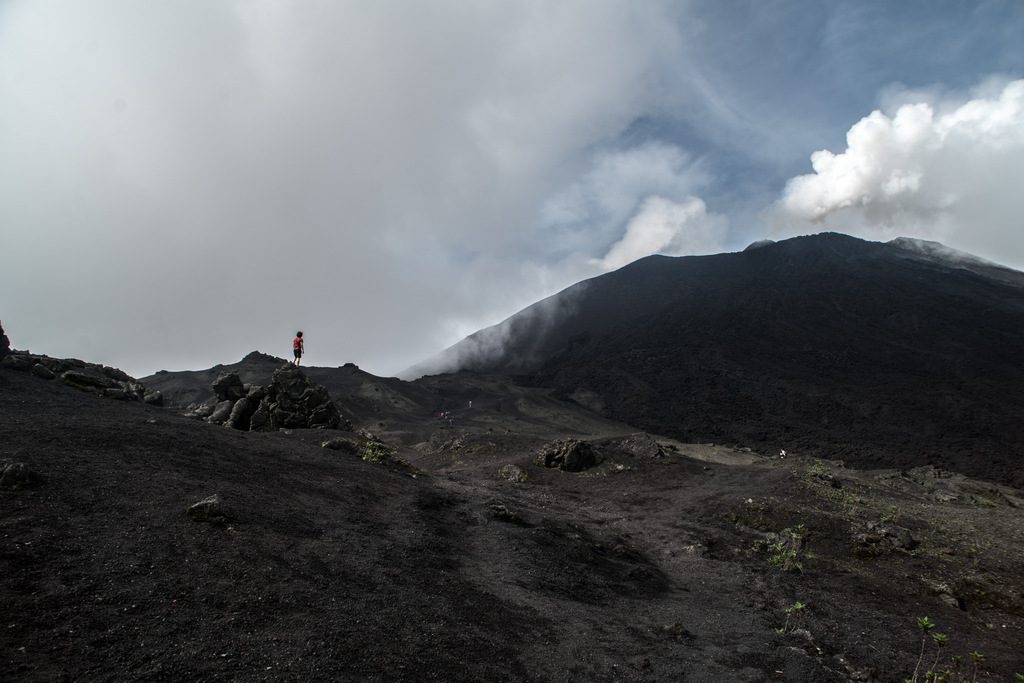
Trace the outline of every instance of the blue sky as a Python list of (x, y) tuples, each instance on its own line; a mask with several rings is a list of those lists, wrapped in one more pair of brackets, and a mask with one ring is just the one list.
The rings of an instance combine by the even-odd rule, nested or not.
[(696, 254), (741, 249), (751, 241), (834, 229), (876, 240), (908, 235), (931, 239), (1019, 268), (1024, 267), (1024, 237), (1019, 229), (1024, 171), (1024, 2), (691, 2), (603, 0), (283, 3), (272, 1), (9, 0), (0, 6), (0, 316), (17, 347), (110, 363), (138, 375), (231, 362), (254, 348), (284, 356), (295, 329), (304, 328), (313, 364), (336, 365), (351, 361), (380, 374), (392, 374), (545, 296), (651, 253)]

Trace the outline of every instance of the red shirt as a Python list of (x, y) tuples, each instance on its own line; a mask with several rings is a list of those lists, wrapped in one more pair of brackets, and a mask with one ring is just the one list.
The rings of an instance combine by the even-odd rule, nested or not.
[(293, 341), (293, 350), (298, 350), (302, 348), (303, 344), (303, 338), (299, 337), (295, 337)]

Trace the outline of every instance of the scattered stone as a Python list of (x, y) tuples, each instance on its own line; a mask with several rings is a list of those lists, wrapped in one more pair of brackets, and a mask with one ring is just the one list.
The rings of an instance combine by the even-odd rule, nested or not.
[(893, 548), (908, 551), (915, 549), (919, 544), (907, 529), (893, 525), (873, 522), (868, 522), (866, 526), (866, 532), (855, 534), (853, 538), (855, 550), (863, 554), (880, 554), (888, 548)]
[(938, 502), (946, 503), (950, 502), (954, 502), (958, 500), (959, 496), (952, 492), (945, 490), (936, 490), (931, 493), (931, 497)]
[(582, 471), (596, 465), (597, 459), (593, 449), (588, 443), (575, 439), (560, 441), (553, 441), (543, 446), (538, 452), (536, 458), (536, 464), (548, 468), (557, 468), (565, 471), (576, 472)]
[(961, 602), (956, 595), (954, 591), (947, 583), (939, 581), (922, 578), (922, 580), (929, 589), (946, 605), (958, 609), (963, 609)]
[(630, 455), (639, 457), (658, 458), (662, 458), (666, 455), (664, 450), (660, 444), (647, 433), (636, 433), (623, 438), (618, 445), (621, 450)]
[(488, 505), (491, 517), (499, 521), (514, 524), (521, 526), (527, 526), (527, 524), (518, 514), (513, 511), (504, 503), (500, 501), (493, 501)]
[(218, 493), (188, 506), (187, 513), (193, 520), (215, 524), (223, 524), (230, 520), (231, 516), (227, 512)]
[(220, 375), (213, 383), (212, 388), (215, 394), (220, 401), (230, 400), (231, 401), (236, 401), (246, 396), (247, 392), (240, 378), (237, 373), (228, 373)]
[(813, 472), (810, 476), (824, 483), (832, 488), (838, 489), (842, 487), (841, 481), (832, 474), (827, 472)]
[(507, 464), (499, 469), (498, 474), (500, 478), (516, 483), (526, 483), (528, 476), (527, 472), (518, 466), (511, 464)]
[(13, 463), (0, 463), (0, 488), (19, 490), (30, 487), (37, 483), (39, 479), (37, 475), (23, 462), (15, 462)]
[(36, 376), (46, 380), (53, 380), (57, 376), (46, 366), (41, 363), (37, 363), (32, 366), (31, 372)]
[(157, 406), (163, 406), (164, 401), (162, 392), (158, 390), (146, 392), (143, 397), (143, 401), (147, 404)]

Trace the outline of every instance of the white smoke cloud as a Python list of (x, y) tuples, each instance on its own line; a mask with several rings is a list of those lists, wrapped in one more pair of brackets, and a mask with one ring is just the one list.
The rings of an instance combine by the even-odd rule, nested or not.
[(1024, 192), (1020, 191), (1024, 170), (1024, 80), (1011, 81), (996, 92), (956, 103), (921, 95), (921, 101), (902, 103), (891, 116), (878, 110), (856, 123), (847, 134), (847, 150), (837, 154), (827, 150), (816, 151), (811, 158), (814, 173), (793, 178), (787, 184), (779, 204), (785, 216), (871, 237), (888, 238), (906, 234), (934, 239), (1010, 265), (1024, 266), (1024, 246), (1019, 238), (1020, 215), (1024, 215)]
[(615, 243), (600, 262), (601, 269), (613, 270), (645, 256), (657, 253), (669, 256), (718, 252), (723, 250), (726, 233), (727, 221), (722, 217), (707, 213), (705, 202), (693, 196), (679, 203), (657, 195), (646, 199), (640, 211), (631, 219), (621, 240)]
[[(679, 147), (665, 143), (647, 142), (634, 148), (596, 153), (589, 168), (580, 178), (548, 200), (542, 210), (542, 222), (545, 233), (545, 248), (566, 255), (576, 253), (591, 255), (596, 246), (602, 246), (601, 253), (624, 239), (629, 246), (619, 247), (615, 261), (619, 263), (627, 252), (633, 255), (633, 260), (656, 252), (673, 240), (667, 238), (659, 244), (651, 232), (656, 222), (666, 229), (685, 231), (680, 219), (686, 211), (675, 210), (672, 217), (665, 215), (660, 221), (655, 215), (670, 213), (669, 206), (685, 206), (695, 211), (694, 193), (710, 182), (700, 162), (694, 161)], [(696, 247), (705, 242), (694, 234), (692, 242)], [(685, 240), (681, 237), (674, 242), (681, 246)], [(703, 202), (698, 213), (704, 214)]]

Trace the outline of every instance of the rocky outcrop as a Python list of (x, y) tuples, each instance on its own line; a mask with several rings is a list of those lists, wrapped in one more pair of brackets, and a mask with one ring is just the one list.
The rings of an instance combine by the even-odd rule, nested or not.
[(310, 381), (298, 367), (287, 364), (274, 372), (268, 395), (260, 402), (260, 410), (265, 409), (268, 416), (267, 427), (272, 430), (280, 428), (299, 428), (303, 427), (336, 429), (342, 426), (343, 420), (327, 389)]
[(217, 398), (222, 401), (226, 400), (237, 401), (246, 396), (247, 393), (244, 384), (237, 373), (227, 373), (221, 375), (215, 380), (211, 386)]
[(299, 428), (352, 429), (350, 425), (341, 415), (325, 387), (314, 383), (297, 367), (291, 364), (286, 364), (274, 372), (270, 386), (244, 385), (236, 373), (222, 375), (211, 385), (217, 397), (202, 404), (190, 407), (186, 415), (245, 431), (270, 431)]
[(2, 325), (2, 322), (0, 322), (0, 361), (2, 361), (5, 356), (7, 356), (11, 349), (10, 345), (10, 341), (4, 332)]
[(597, 465), (597, 457), (592, 447), (584, 441), (571, 439), (562, 441), (554, 441), (544, 445), (538, 452), (536, 458), (536, 464), (548, 468), (555, 468), (572, 472), (578, 472)]
[(53, 358), (43, 355), (37, 355), (22, 351), (11, 351), (1, 360), (3, 367), (20, 371), (25, 371), (45, 380), (53, 380), (58, 378), (65, 384), (76, 389), (119, 400), (142, 401), (147, 392), (144, 385), (120, 369), (71, 358), (67, 359)]

